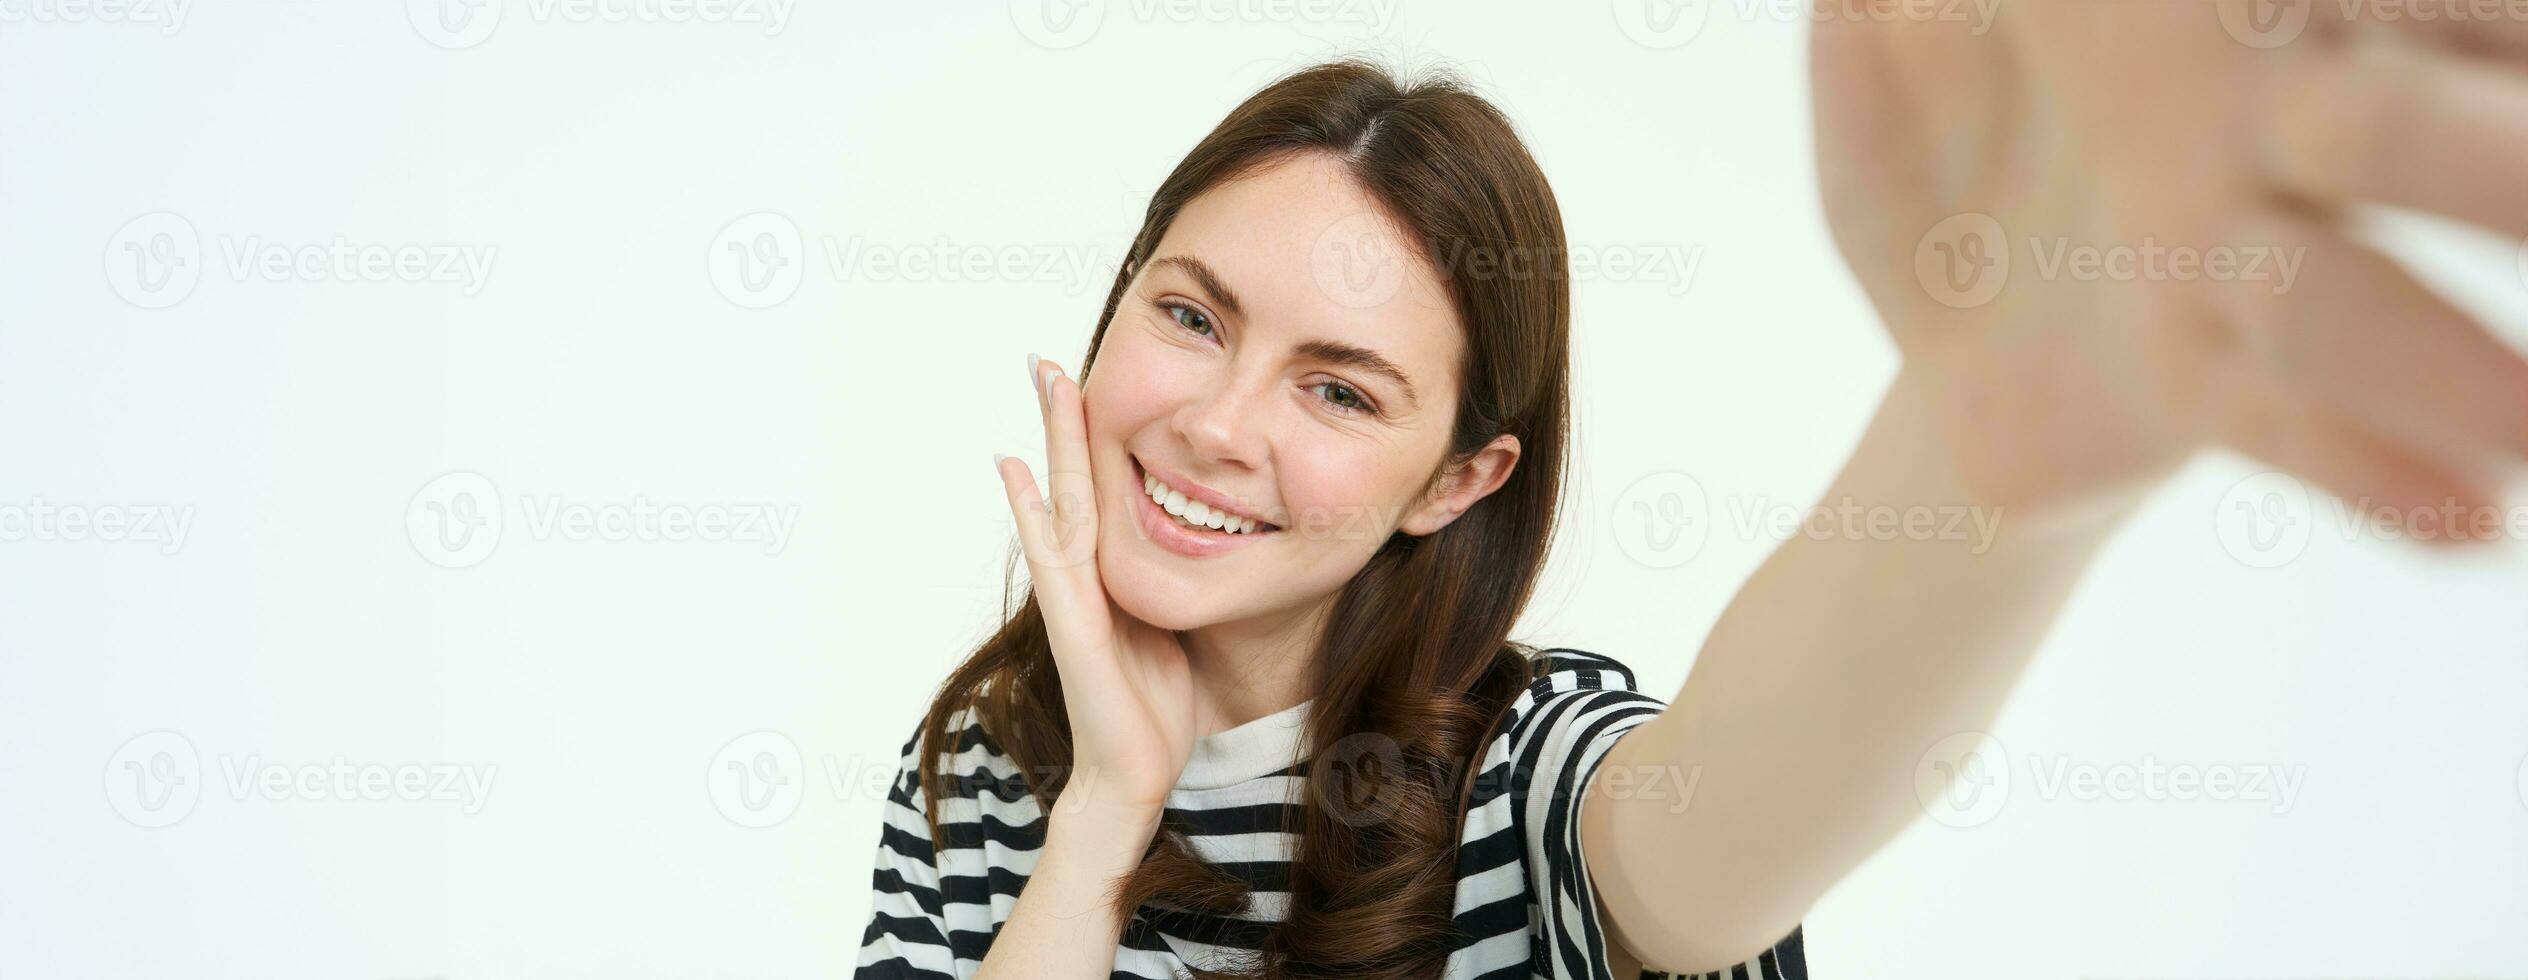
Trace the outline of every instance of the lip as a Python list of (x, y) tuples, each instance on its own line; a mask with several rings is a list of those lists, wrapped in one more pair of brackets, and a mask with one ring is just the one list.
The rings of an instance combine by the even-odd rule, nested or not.
[(1199, 501), (1214, 510), (1245, 516), (1252, 516), (1261, 524), (1273, 523), (1233, 497), (1198, 483), (1178, 473), (1153, 469), (1136, 457), (1131, 457), (1134, 465), (1144, 473), (1153, 476), (1173, 490), (1184, 493), (1190, 501)]
[[(1135, 472), (1132, 488), (1136, 503), (1132, 505), (1136, 521), (1144, 537), (1170, 552), (1190, 558), (1214, 557), (1243, 547), (1276, 532), (1229, 534), (1192, 531), (1180, 524), (1145, 493), (1139, 492), (1141, 472)], [(1138, 471), (1141, 465), (1136, 458), (1135, 465)]]

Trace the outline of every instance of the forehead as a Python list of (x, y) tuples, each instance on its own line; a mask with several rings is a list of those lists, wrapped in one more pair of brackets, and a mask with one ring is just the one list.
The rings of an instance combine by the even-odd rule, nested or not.
[(1443, 281), (1384, 209), (1331, 155), (1312, 153), (1287, 158), (1201, 193), (1181, 210), (1152, 255), (1190, 255), (1208, 264), (1238, 298), (1244, 315), (1235, 321), (1249, 337), (1281, 345), (1326, 338), (1372, 348), (1402, 366), (1427, 393), (1454, 392), (1455, 365), (1463, 344), (1462, 330)]

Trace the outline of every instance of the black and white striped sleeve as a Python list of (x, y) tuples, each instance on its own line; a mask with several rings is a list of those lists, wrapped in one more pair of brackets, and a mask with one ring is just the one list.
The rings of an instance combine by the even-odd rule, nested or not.
[(940, 875), (924, 814), (924, 795), (918, 779), (917, 734), (904, 746), (899, 768), (884, 804), (872, 874), (871, 911), (863, 936), (854, 976), (859, 980), (877, 980), (954, 978), (958, 976), (955, 957), (948, 942)]
[[(1609, 950), (1612, 942), (1599, 915), (1595, 886), (1583, 853), (1578, 819), (1581, 792), (1619, 737), (1658, 715), (1664, 704), (1633, 689), (1629, 671), (1607, 659), (1605, 668), (1559, 669), (1538, 680), (1527, 695), (1534, 701), (1516, 720), (1510, 737), (1512, 756), (1523, 792), (1515, 809), (1538, 913), (1534, 964), (1539, 975), (1559, 980), (1614, 980)], [(1800, 933), (1796, 930), (1779, 945), (1747, 963), (1713, 975), (1736, 980), (1806, 980)], [(1680, 781), (1658, 792), (1689, 793), (1690, 785)], [(1632, 781), (1636, 791), (1651, 791), (1644, 779)], [(1642, 977), (1669, 977), (1664, 972), (1644, 971)]]

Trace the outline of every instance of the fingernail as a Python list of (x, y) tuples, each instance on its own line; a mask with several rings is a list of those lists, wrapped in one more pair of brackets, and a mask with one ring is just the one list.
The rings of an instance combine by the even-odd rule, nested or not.
[(996, 469), (1002, 461), (1009, 457), (1005, 454), (994, 452), (993, 457)]
[(1042, 378), (1040, 368), (1040, 356), (1034, 353), (1030, 353), (1027, 360), (1031, 386), (1042, 392)]

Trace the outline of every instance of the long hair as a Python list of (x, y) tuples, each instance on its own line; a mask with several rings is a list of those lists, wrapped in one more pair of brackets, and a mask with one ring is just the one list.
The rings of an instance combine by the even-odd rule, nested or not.
[[(1519, 438), (1523, 453), (1504, 484), (1433, 535), (1393, 534), (1340, 592), (1311, 662), (1315, 704), (1302, 736), (1312, 803), (1287, 807), (1284, 830), (1296, 836), (1287, 913), (1247, 972), (1204, 976), (1397, 978), (1434, 976), (1459, 941), (1452, 916), (1457, 849), (1472, 772), (1498, 718), (1530, 679), (1534, 652), (1507, 637), (1538, 579), (1552, 538), (1567, 444), (1569, 288), (1561, 216), (1549, 185), (1505, 116), (1448, 77), (1409, 81), (1359, 61), (1335, 61), (1284, 76), (1241, 104), (1192, 149), (1155, 192), (1102, 310), (1079, 375), (1089, 377), (1097, 347), (1133, 279), (1182, 208), (1204, 191), (1300, 152), (1338, 157), (1444, 278), (1465, 334), (1461, 390), (1444, 471), (1506, 432)], [(920, 759), (935, 761), (959, 749), (950, 722), (965, 708), (1018, 767), (1028, 790), (1050, 811), (1073, 756), (1065, 706), (1039, 606), (1030, 589), (998, 630), (945, 680), (922, 723)], [(1156, 907), (1231, 916), (1246, 908), (1249, 884), (1192, 856), (1181, 835), (1163, 825), (1141, 865), (1117, 890), (1118, 910)], [(954, 777), (927, 763), (920, 770), (936, 840), (938, 803)]]

